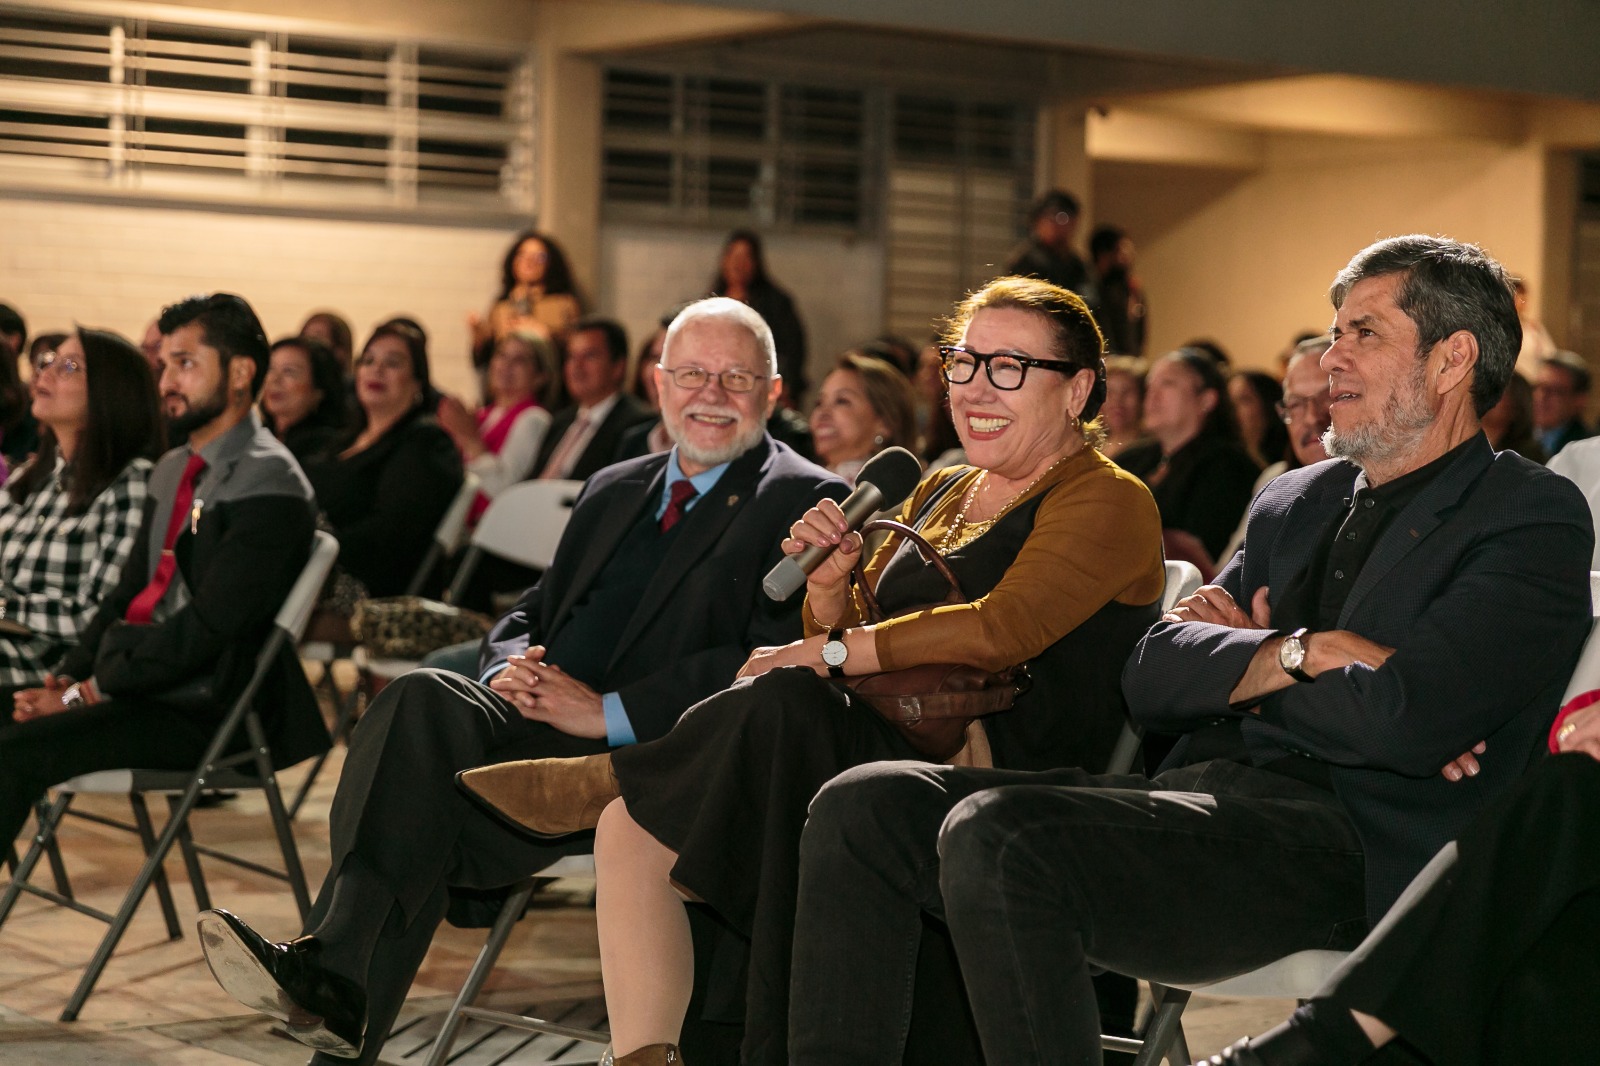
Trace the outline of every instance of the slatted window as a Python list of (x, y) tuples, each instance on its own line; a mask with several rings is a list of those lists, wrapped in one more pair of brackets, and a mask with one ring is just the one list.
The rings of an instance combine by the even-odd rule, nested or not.
[(1023, 234), (1022, 217), (1031, 191), (1034, 111), (1023, 106), (903, 95), (894, 98), (885, 211), (888, 262), (886, 323), (888, 330), (921, 340), (962, 294), (994, 278)]
[(802, 227), (861, 232), (873, 226), (875, 185), (869, 157), (869, 94), (861, 89), (792, 85), (745, 78), (614, 68), (605, 74), (603, 191), (608, 217), (694, 224)]
[(533, 79), (526, 52), (372, 39), (367, 40), (73, 13), (0, 5), (0, 184), (157, 195), (338, 208), (385, 207), (413, 211), (527, 213), (533, 209)]

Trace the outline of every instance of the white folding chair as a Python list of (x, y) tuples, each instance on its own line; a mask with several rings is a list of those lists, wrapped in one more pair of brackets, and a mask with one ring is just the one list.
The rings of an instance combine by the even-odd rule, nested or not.
[[(1308, 999), (1324, 984), (1346, 957), (1346, 952), (1312, 949), (1297, 952), (1245, 973), (1214, 981), (1186, 985), (1164, 986), (1151, 982), (1151, 990), (1156, 1006), (1142, 1039), (1105, 1036), (1101, 1039), (1105, 1049), (1136, 1053), (1135, 1066), (1153, 1066), (1164, 1058), (1175, 1066), (1188, 1066), (1191, 1061), (1180, 1018), (1192, 993), (1234, 998)], [(1591, 629), (1562, 701), (1600, 686), (1600, 572), (1590, 571)]]
[[(1203, 582), (1202, 573), (1193, 563), (1181, 560), (1169, 560), (1164, 563), (1165, 583), (1161, 603), (1161, 613), (1169, 611), (1182, 599), (1192, 594)], [(1107, 770), (1110, 774), (1125, 774), (1130, 772), (1142, 741), (1142, 731), (1130, 723), (1125, 723), (1112, 753)]]
[[(289, 882), (303, 918), (310, 909), (310, 899), (287, 812), (276, 779), (277, 767), (253, 700), (282, 649), (296, 646), (339, 549), (332, 535), (317, 531), (309, 559), (274, 619), (272, 632), (258, 653), (252, 676), (227, 713), (195, 771), (120, 769), (87, 774), (56, 785), (54, 801), (40, 811), (39, 830), (0, 900), (0, 923), (25, 891), (105, 922), (110, 925), (59, 1020), (75, 1020), (148, 889), (157, 883), (172, 939), (182, 937), (165, 883), (164, 860), (176, 842), (187, 866), (198, 910), (209, 909), (210, 903), (199, 859), (201, 854)], [(128, 795), (133, 806), (137, 826), (92, 816), (94, 820), (139, 833), (147, 857), (114, 916), (63, 894), (28, 883), (28, 877), (48, 849), (75, 795), (87, 793)], [(187, 822), (201, 791), (214, 788), (263, 790), (285, 868), (276, 869), (194, 843)], [(147, 793), (166, 794), (171, 811), (160, 836), (153, 835), (144, 798)], [(241, 728), (249, 736), (248, 748), (228, 754)]]

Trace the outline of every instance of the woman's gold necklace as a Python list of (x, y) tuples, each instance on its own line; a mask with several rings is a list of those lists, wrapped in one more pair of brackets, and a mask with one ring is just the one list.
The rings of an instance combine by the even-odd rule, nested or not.
[(952, 524), (944, 531), (937, 549), (941, 555), (964, 546), (981, 536), (1010, 511), (1016, 503), (1075, 452), (1060, 457), (1023, 488), (1009, 499), (990, 518), (968, 524), (965, 517), (987, 481), (988, 470), (981, 470), (966, 494)]

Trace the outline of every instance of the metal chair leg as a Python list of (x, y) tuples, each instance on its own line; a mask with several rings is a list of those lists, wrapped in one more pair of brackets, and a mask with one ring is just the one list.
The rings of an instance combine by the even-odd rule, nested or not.
[(58, 826), (72, 800), (71, 793), (60, 793), (47, 807), (41, 804), (36, 810), (37, 831), (26, 854), (13, 867), (12, 878), (0, 900), (0, 926), (6, 920), (41, 857), (48, 853)]
[[(339, 709), (332, 731), (331, 739), (334, 744), (342, 742), (347, 744), (363, 694), (362, 681), (358, 678), (348, 695), (339, 701)], [(291, 820), (296, 817), (318, 777), (328, 757), (329, 752), (323, 752), (315, 758), (294, 798), (288, 806), (288, 815)], [(328, 676), (331, 680), (331, 664), (326, 668)], [(333, 685), (332, 689), (337, 695), (337, 687)]]
[[(208, 890), (203, 870), (190, 828), (186, 821), (179, 827), (177, 840), (190, 880), (192, 894), (196, 903), (197, 910), (202, 911), (211, 909)], [(169, 794), (167, 798), (169, 807), (169, 818), (175, 815), (179, 805), (179, 796)]]
[(483, 947), (469, 972), (457, 997), (448, 1013), (424, 1066), (444, 1066), (464, 1020), (461, 1011), (473, 1003), (494, 966), (513, 928), (523, 915), (537, 882), (530, 879), (522, 883), (505, 901)]
[[(164, 864), (159, 864), (154, 869), (153, 882), (167, 927), (169, 938), (173, 940), (182, 939), (183, 935), (165, 872)], [(146, 802), (142, 794), (130, 793), (129, 799), (141, 844), (147, 856), (151, 854), (156, 841)]]
[(1184, 990), (1168, 988), (1151, 982), (1151, 990), (1157, 1004), (1144, 1038), (1144, 1044), (1135, 1059), (1134, 1066), (1155, 1066), (1165, 1056), (1171, 1061), (1172, 1045), (1175, 1039), (1181, 1041), (1181, 1016), (1191, 994)]

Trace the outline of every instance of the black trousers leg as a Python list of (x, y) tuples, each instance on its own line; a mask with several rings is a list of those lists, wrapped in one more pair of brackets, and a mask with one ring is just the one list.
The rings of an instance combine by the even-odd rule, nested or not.
[(1011, 1065), (1100, 1063), (1098, 1014), (1089, 973), (1091, 965), (1166, 982), (1200, 981), (1241, 972), (1300, 949), (1346, 946), (1364, 931), (1363, 860), (1356, 834), (1333, 796), (1287, 778), (1231, 763), (1211, 763), (1167, 773), (1146, 789), (1017, 784), (980, 793), (958, 803), (940, 831), (941, 891), (987, 1061)]
[(115, 700), (17, 723), (5, 717), (0, 729), (0, 840), (11, 843), (25, 825), (33, 804), (48, 788), (83, 773), (128, 767), (151, 769), (194, 770), (215, 732), (190, 716), (158, 704)]
[[(1376, 1016), (1436, 1062), (1453, 1066), (1505, 1061), (1551, 1062), (1592, 1060), (1597, 1044), (1591, 1039), (1567, 1045), (1572, 1060), (1526, 1054), (1510, 1059), (1494, 1059), (1487, 1028), (1516, 1029), (1515, 1006), (1520, 1000), (1507, 983), (1526, 987), (1542, 980), (1531, 960), (1558, 957), (1560, 944), (1593, 944), (1598, 927), (1576, 927), (1562, 918), (1574, 901), (1600, 888), (1600, 835), (1595, 818), (1600, 809), (1600, 764), (1583, 754), (1552, 756), (1492, 806), (1457, 841), (1440, 852), (1322, 991), (1340, 1004)], [(1594, 950), (1576, 973), (1555, 973), (1558, 982), (1573, 981), (1591, 991), (1600, 980), (1600, 950)], [(1558, 1036), (1564, 1024), (1549, 1008), (1538, 1007), (1533, 1019)]]
[[(360, 1063), (374, 1062), (448, 905), (448, 887), (495, 888), (536, 872), (560, 856), (592, 850), (592, 833), (546, 844), (533, 842), (502, 826), (459, 793), (453, 779), (459, 770), (510, 759), (577, 755), (607, 750), (604, 741), (575, 738), (521, 717), (512, 705), (475, 681), (442, 671), (418, 670), (388, 685), (356, 728), (331, 813), (332, 871), (315, 904), (305, 930), (310, 933), (341, 924), (329, 911), (335, 898), (340, 906), (373, 908), (386, 915), (384, 930), (372, 945), (370, 959), (351, 966), (367, 973), (368, 1035)], [(338, 872), (353, 854), (372, 875), (373, 890), (363, 893), (336, 892)], [(350, 1062), (318, 1056), (316, 1062)]]

